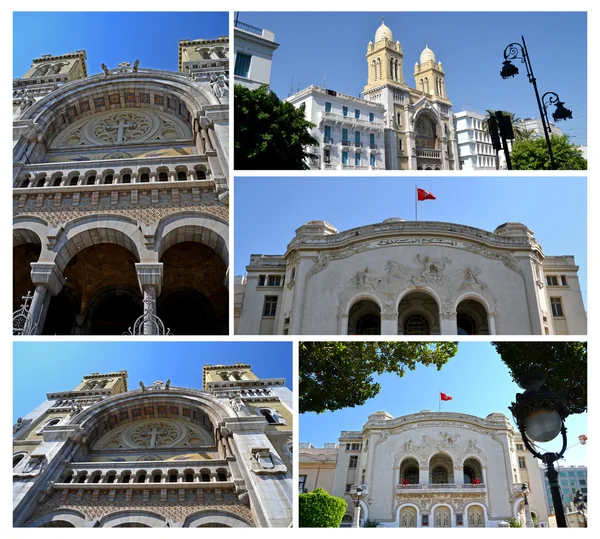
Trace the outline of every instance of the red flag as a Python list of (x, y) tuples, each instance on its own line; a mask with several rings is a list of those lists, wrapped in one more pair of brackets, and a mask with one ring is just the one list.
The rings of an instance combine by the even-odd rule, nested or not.
[(440, 392), (440, 399), (443, 401), (447, 401), (452, 400), (452, 397), (444, 393)]
[(402, 486), (405, 486), (409, 484), (408, 480), (405, 478), (403, 478), (402, 481)]
[(432, 193), (426, 190), (417, 187), (418, 195), (418, 201), (422, 201), (430, 199), (435, 200), (436, 198)]

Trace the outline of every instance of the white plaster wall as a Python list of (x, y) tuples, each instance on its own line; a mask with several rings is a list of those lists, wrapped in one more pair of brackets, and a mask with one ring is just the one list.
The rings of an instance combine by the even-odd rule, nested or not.
[(257, 87), (263, 84), (270, 84), (270, 75), (272, 62), (273, 50), (272, 41), (270, 46), (248, 39), (244, 33), (236, 30), (234, 39), (235, 49), (234, 67), (238, 52), (252, 56), (249, 69), (248, 78), (235, 76), (235, 83), (240, 82), (246, 84), (249, 82)]
[[(238, 335), (256, 335), (260, 334), (262, 315), (265, 299), (266, 296), (279, 296), (275, 319), (269, 319), (272, 320), (272, 331), (276, 330), (280, 314), (282, 311), (282, 298), (284, 287), (258, 287), (259, 274), (248, 274), (244, 295), (243, 306), (240, 315), (238, 327)], [(276, 272), (269, 272), (272, 274), (276, 274)], [(269, 273), (266, 269), (265, 274)]]
[[(325, 269), (309, 277), (307, 282), (302, 334), (338, 334), (338, 313), (339, 297), (342, 292), (346, 295), (350, 294), (357, 272), (362, 272), (367, 266), (372, 276), (384, 277), (386, 262), (392, 260), (406, 267), (412, 268), (413, 275), (422, 270), (422, 266), (413, 260), (419, 253), (421, 257), (429, 256), (433, 259), (449, 258), (453, 263), (447, 265), (445, 272), (448, 276), (445, 284), (431, 284), (432, 289), (437, 290), (440, 298), (444, 302), (448, 293), (454, 301), (470, 289), (459, 290), (464, 280), (464, 273), (467, 268), (478, 268), (482, 270), (478, 276), (481, 281), (487, 285), (485, 292), (475, 286), (472, 291), (497, 298), (497, 307), (496, 330), (498, 334), (531, 334), (531, 327), (527, 304), (525, 300), (525, 289), (523, 277), (497, 260), (490, 259), (476, 253), (450, 247), (432, 247), (403, 245), (377, 247), (344, 259), (331, 261)], [(355, 288), (356, 295), (380, 297), (382, 305), (386, 298), (373, 287)], [(406, 286), (398, 284), (393, 308), (397, 309), (398, 303), (397, 299)], [(297, 300), (294, 305), (294, 315), (298, 306)]]

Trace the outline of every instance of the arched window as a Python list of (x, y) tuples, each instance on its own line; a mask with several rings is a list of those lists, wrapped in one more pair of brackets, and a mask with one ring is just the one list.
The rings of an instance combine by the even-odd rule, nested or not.
[(106, 175), (104, 183), (107, 184), (112, 184), (114, 178), (112, 174)]
[(24, 459), (25, 455), (24, 453), (20, 453), (22, 454), (17, 454), (13, 456), (13, 468), (14, 468)]
[(465, 467), (463, 471), (464, 473), (464, 484), (472, 484), (475, 475), (472, 469), (468, 467)]
[(458, 335), (477, 335), (477, 325), (474, 319), (470, 315), (462, 313), (457, 314), (457, 325)]
[(162, 479), (162, 474), (158, 473), (155, 473), (153, 477), (153, 482), (156, 483), (160, 483)]
[(178, 474), (176, 473), (170, 473), (169, 476), (168, 481), (171, 483), (176, 483), (178, 480)]
[(144, 483), (146, 479), (146, 474), (147, 473), (143, 472), (139, 474), (137, 478), (137, 483)]
[(127, 473), (123, 475), (121, 479), (121, 483), (129, 483), (130, 481), (131, 476), (130, 473)]
[(184, 171), (178, 171), (177, 175), (177, 179), (180, 181), (186, 181), (187, 179), (187, 173)]
[(418, 468), (414, 467), (408, 467), (404, 473), (404, 475), (403, 479), (405, 479), (408, 485), (409, 484), (419, 484), (419, 472)]
[(101, 475), (102, 474), (98, 473), (94, 475), (91, 482), (94, 483), (99, 483), (101, 478)]
[(46, 181), (46, 177), (41, 177), (37, 182), (36, 187), (44, 187)]
[(115, 482), (116, 478), (116, 473), (112, 473), (109, 475), (108, 476), (106, 480), (106, 483), (110, 483), (111, 484)]
[(164, 181), (168, 181), (168, 176), (166, 172), (160, 172), (159, 175), (159, 181), (163, 182)]
[(87, 472), (85, 472), (78, 478), (77, 483), (84, 483), (86, 481), (87, 477)]
[(448, 483), (448, 473), (446, 469), (438, 465), (432, 472), (432, 480), (434, 484), (444, 484)]
[(142, 173), (140, 179), (141, 182), (146, 183), (144, 182), (149, 182), (149, 174), (147, 173)]
[(78, 185), (79, 180), (79, 176), (74, 176), (70, 178), (69, 183), (70, 186), (74, 186)]
[(20, 186), (21, 188), (25, 188), (29, 186), (30, 182), (30, 180), (31, 179), (27, 178), (22, 181)]
[(201, 475), (201, 481), (204, 482), (210, 482), (211, 480), (211, 475), (209, 470), (204, 469), (200, 471)]
[(124, 174), (122, 177), (122, 183), (131, 183), (131, 175), (129, 174)]
[(225, 471), (220, 469), (221, 470), (217, 470), (217, 477), (219, 482), (226, 482), (227, 480), (227, 475)]
[(57, 187), (61, 185), (62, 181), (62, 176), (57, 176), (53, 181), (52, 186)]
[(185, 482), (192, 482), (194, 481), (194, 477), (192, 473), (186, 473), (185, 476)]
[(278, 422), (273, 416), (270, 410), (268, 409), (261, 409), (260, 411), (263, 416), (265, 417), (266, 421), (270, 424), (278, 423)]
[(197, 170), (196, 173), (196, 177), (198, 180), (205, 179), (206, 179), (206, 175), (205, 171), (201, 170)]
[(404, 335), (426, 335), (430, 334), (429, 322), (425, 317), (421, 315), (416, 314), (408, 317), (405, 322), (404, 326)]
[(96, 175), (90, 175), (87, 179), (86, 184), (89, 185), (94, 185), (96, 180)]

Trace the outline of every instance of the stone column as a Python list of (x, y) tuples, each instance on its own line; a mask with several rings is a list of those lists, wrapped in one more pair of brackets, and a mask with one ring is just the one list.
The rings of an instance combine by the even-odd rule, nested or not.
[(156, 171), (152, 171), (149, 175), (149, 183), (154, 183), (158, 182), (158, 172)]
[(56, 264), (52, 263), (46, 263), (36, 262), (31, 264), (31, 279), (35, 287), (34, 295), (29, 310), (29, 315), (32, 327), (36, 326), (39, 334), (43, 328), (48, 306), (52, 295), (58, 294), (65, 282), (63, 277)]
[(163, 263), (136, 263), (135, 266), (139, 284), (143, 295), (144, 312), (143, 335), (155, 335), (158, 331), (156, 316), (156, 299), (161, 291), (163, 276)]
[(206, 128), (202, 127), (204, 128), (201, 128), (201, 136), (205, 151), (204, 153), (210, 152), (214, 151), (213, 147), (212, 147), (209, 135)]
[(428, 485), (429, 483), (429, 467), (427, 466), (420, 466), (419, 469), (419, 485)]
[(488, 331), (489, 335), (496, 335), (495, 313), (491, 313), (488, 313)]
[(440, 311), (439, 315), (440, 323), (440, 335), (457, 335), (457, 314), (455, 310), (451, 311)]
[(454, 484), (459, 485), (463, 485), (464, 483), (464, 469), (462, 464), (460, 465), (455, 465), (454, 468)]
[(216, 134), (214, 130), (214, 125), (211, 124), (211, 125), (207, 127), (207, 130), (210, 142), (214, 151), (216, 151), (217, 144), (216, 141)]
[(398, 312), (393, 312), (391, 313), (381, 313), (381, 335), (398, 335)]

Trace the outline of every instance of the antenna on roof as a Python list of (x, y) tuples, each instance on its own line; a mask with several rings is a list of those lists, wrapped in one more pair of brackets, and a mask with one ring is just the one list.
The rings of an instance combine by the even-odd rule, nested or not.
[(293, 93), (294, 73), (292, 76), (292, 80), (290, 90), (290, 92), (288, 97), (292, 95)]

